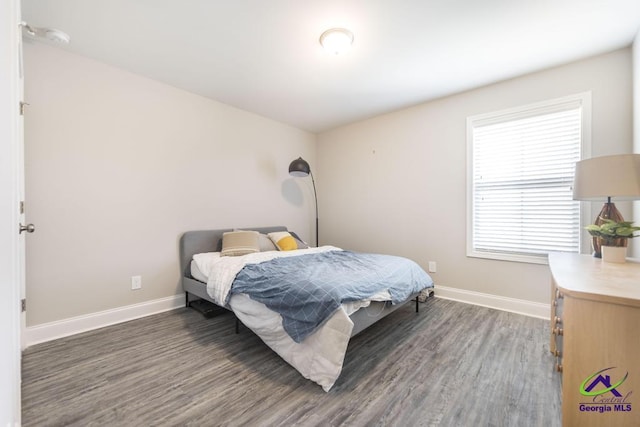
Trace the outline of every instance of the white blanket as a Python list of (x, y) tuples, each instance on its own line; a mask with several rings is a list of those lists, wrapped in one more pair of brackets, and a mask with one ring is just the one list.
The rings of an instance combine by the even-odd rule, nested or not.
[[(245, 294), (233, 294), (227, 303), (243, 324), (252, 330), (271, 348), (305, 377), (319, 384), (325, 391), (329, 391), (341, 373), (344, 358), (354, 324), (348, 316), (360, 308), (368, 306), (372, 300), (378, 301), (391, 300), (387, 291), (378, 294), (369, 300), (343, 304), (325, 324), (309, 336), (301, 343), (296, 343), (285, 331), (282, 325), (282, 317), (259, 302), (253, 300)], [(201, 272), (208, 276), (207, 293), (220, 305), (224, 305), (235, 277), (245, 265), (267, 261), (279, 257), (294, 256), (340, 249), (330, 245), (302, 250), (277, 252), (273, 251), (256, 253), (237, 257), (220, 257), (218, 253), (196, 254), (193, 258)]]
[(344, 310), (340, 308), (323, 326), (310, 335), (301, 343), (296, 343), (283, 329), (281, 316), (264, 305), (251, 299), (245, 294), (238, 294), (231, 297), (229, 305), (242, 323), (253, 331), (272, 349), (306, 378), (315, 382), (328, 392), (334, 384), (341, 372), (344, 358), (353, 327), (353, 323)]

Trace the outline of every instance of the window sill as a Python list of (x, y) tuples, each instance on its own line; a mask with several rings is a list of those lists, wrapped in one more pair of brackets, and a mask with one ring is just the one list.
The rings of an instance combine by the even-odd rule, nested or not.
[(514, 254), (491, 252), (484, 252), (472, 251), (467, 253), (467, 257), (489, 259), (494, 260), (516, 262), (535, 264), (548, 265), (548, 259), (547, 255), (539, 256), (518, 254)]

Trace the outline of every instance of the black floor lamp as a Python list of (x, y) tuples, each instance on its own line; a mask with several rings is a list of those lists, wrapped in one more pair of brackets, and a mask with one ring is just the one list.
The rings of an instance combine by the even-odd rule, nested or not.
[(309, 163), (300, 157), (290, 163), (289, 168), (289, 174), (295, 177), (306, 177), (310, 175), (312, 180), (314, 192), (315, 204), (315, 212), (316, 234), (316, 247), (320, 246), (319, 245), (319, 237), (318, 230), (319, 230), (317, 194), (316, 190), (315, 183), (311, 169)]

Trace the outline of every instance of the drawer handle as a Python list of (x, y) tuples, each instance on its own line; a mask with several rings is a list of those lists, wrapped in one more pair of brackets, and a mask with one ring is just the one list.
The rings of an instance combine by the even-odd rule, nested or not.
[(563, 371), (563, 365), (561, 364), (556, 363), (556, 371), (562, 373)]
[(553, 301), (553, 305), (555, 308), (558, 304), (556, 299), (554, 299)]
[(555, 316), (554, 318), (554, 322), (555, 324), (559, 324), (563, 322), (562, 321), (561, 317)]
[(562, 336), (563, 334), (563, 329), (558, 327), (557, 327), (553, 329), (553, 334), (558, 336)]
[(561, 351), (560, 351), (556, 349), (553, 353), (553, 356), (557, 357), (561, 357), (562, 354)]
[(556, 298), (560, 299), (563, 298), (563, 294), (559, 291), (561, 290), (556, 290)]

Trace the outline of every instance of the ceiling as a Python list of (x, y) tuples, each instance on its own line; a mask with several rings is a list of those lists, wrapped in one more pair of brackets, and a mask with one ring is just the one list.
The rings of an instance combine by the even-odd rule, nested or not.
[[(71, 35), (71, 42), (64, 49), (311, 132), (322, 132), (341, 125), (509, 78), (628, 46), (640, 28), (640, 0), (249, 0), (22, 0), (22, 16), (30, 25), (57, 28)], [(347, 54), (338, 56), (326, 53), (318, 43), (319, 35), (330, 27), (346, 27), (356, 35), (353, 47)]]

